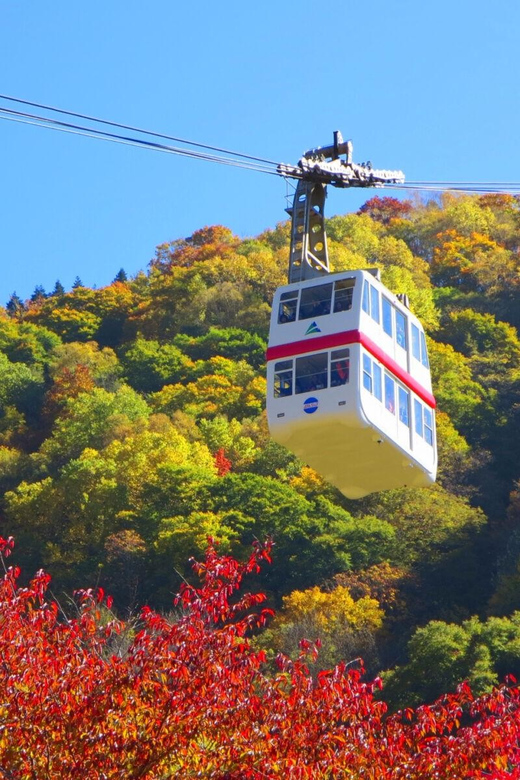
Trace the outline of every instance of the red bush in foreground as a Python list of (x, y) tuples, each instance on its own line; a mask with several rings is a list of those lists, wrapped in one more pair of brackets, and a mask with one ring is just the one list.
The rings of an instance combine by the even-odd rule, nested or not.
[[(410, 780), (430, 778), (520, 778), (520, 693), (511, 683), (475, 701), (467, 685), (429, 706), (386, 717), (386, 706), (372, 695), (381, 682), (363, 683), (360, 672), (339, 666), (312, 679), (303, 660), (278, 659), (279, 673), (270, 676), (265, 669), (263, 653), (252, 650), (247, 635), (251, 628), (263, 625), (269, 611), (257, 607), (265, 599), (261, 594), (236, 596), (244, 574), (258, 569), (261, 559), (269, 560), (269, 546), (257, 546), (247, 564), (241, 564), (209, 547), (205, 563), (194, 565), (201, 578), (201, 588), (184, 587), (177, 603), (183, 614), (173, 623), (146, 608), (142, 612), (142, 629), (127, 642), (125, 652), (115, 652), (120, 632), (126, 635), (130, 628), (115, 620), (103, 626), (100, 613), (103, 592), (81, 592), (78, 619), (68, 620), (55, 602), (45, 600), (50, 577), (40, 571), (27, 589), (17, 587), (18, 569), (8, 569), (0, 585), (0, 777), (10, 780), (75, 780), (211, 778), (222, 780), (280, 778)], [(0, 539), (3, 556), (9, 553), (13, 543)]]

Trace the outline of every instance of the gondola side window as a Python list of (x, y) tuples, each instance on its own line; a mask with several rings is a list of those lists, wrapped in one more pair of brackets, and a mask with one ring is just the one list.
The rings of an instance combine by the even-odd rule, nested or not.
[(399, 409), (399, 418), (400, 422), (409, 427), (410, 423), (409, 418), (409, 392), (400, 386), (398, 387)]
[(363, 285), (362, 304), (362, 308), (375, 322), (380, 323), (380, 304), (379, 291), (365, 279)]
[(385, 333), (391, 337), (393, 336), (393, 331), (392, 304), (387, 298), (383, 296), (382, 299), (382, 309), (383, 329)]
[(407, 325), (406, 318), (401, 312), (396, 309), (395, 316), (396, 314), (396, 341), (398, 345), (402, 348), (406, 350), (407, 348), (407, 339), (406, 335)]
[(322, 389), (327, 388), (328, 354), (327, 352), (302, 357), (296, 359), (295, 380), (295, 394), (311, 392)]
[(331, 310), (331, 304), (333, 284), (328, 283), (323, 285), (318, 285), (302, 289), (301, 294), (299, 313), (299, 320), (308, 319), (330, 314)]
[(424, 406), (416, 399), (414, 399), (414, 422), (415, 432), (431, 446), (433, 446), (434, 435), (433, 432), (433, 414), (430, 408)]
[(426, 343), (424, 332), (420, 331), (416, 325), (412, 323), (412, 353), (414, 358), (427, 368), (429, 368), (429, 363), (427, 354)]
[(281, 294), (279, 308), (278, 319), (278, 323), (281, 324), (289, 322), (294, 322), (296, 318), (296, 314), (298, 299), (298, 291), (289, 291)]
[(355, 283), (355, 279), (344, 279), (334, 282), (334, 304), (333, 309), (334, 313), (350, 310), (352, 307), (353, 291)]
[(414, 410), (415, 428), (415, 432), (421, 437), (423, 437), (423, 408), (420, 402), (416, 399), (414, 399)]
[(377, 363), (373, 362), (373, 393), (376, 398), (380, 401), (382, 401), (382, 372), (381, 368)]
[(416, 325), (412, 323), (411, 327), (412, 339), (412, 354), (415, 359), (419, 361), (421, 360), (421, 354), (420, 333), (419, 329)]
[(380, 401), (382, 401), (382, 371), (380, 365), (374, 361), (365, 353), (363, 355), (363, 386)]
[(365, 279), (363, 284), (362, 301), (362, 309), (368, 314), (370, 314), (370, 302), (369, 287), (369, 283)]
[(433, 446), (433, 417), (432, 413), (430, 409), (424, 406), (424, 438), (427, 443)]
[(377, 289), (370, 284), (371, 308), (371, 316), (374, 321), (378, 323), (380, 322), (380, 304), (379, 293)]
[(287, 360), (276, 363), (274, 369), (274, 397), (284, 397), (292, 395), (293, 389), (293, 360)]
[(368, 355), (363, 354), (363, 385), (371, 394), (373, 389), (372, 368), (372, 362)]
[(423, 365), (427, 368), (429, 368), (429, 363), (426, 344), (425, 334), (421, 330), (420, 334), (421, 342), (421, 361)]
[(393, 414), (395, 414), (395, 382), (389, 375), (385, 373), (384, 381), (385, 399), (385, 408)]
[(333, 387), (343, 385), (349, 381), (350, 357), (350, 353), (349, 348), (331, 351), (331, 386)]

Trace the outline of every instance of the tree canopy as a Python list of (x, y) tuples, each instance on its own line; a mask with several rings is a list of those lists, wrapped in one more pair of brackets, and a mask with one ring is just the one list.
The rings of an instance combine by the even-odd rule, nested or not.
[(272, 294), (285, 280), (290, 238), (288, 221), (255, 237), (240, 238), (223, 226), (203, 227), (188, 238), (165, 237), (147, 270), (131, 278), (121, 269), (111, 284), (94, 290), (77, 280), (68, 292), (59, 282), (49, 294), (34, 279), (35, 293), (25, 302), (13, 293), (0, 317), (0, 534), (17, 537), (16, 561), (25, 576), (44, 567), (53, 574), (53, 593), (66, 600), (76, 587), (110, 589), (117, 615), (133, 614), (145, 602), (154, 610), (169, 610), (182, 582), (194, 583), (189, 557), (203, 555), (209, 535), (220, 543), (221, 551), (244, 564), (253, 542), (273, 539), (273, 563), (261, 574), (251, 569), (247, 582), (265, 592), (279, 615), (262, 640), (269, 664), (279, 648), (293, 655), (306, 632), (323, 635), (323, 653), (310, 663), (315, 677), (326, 667), (364, 656), (371, 674), (385, 674), (387, 699), (393, 706), (430, 700), (469, 679), (482, 696), (518, 668), (520, 645), (516, 635), (520, 574), (519, 492), (520, 476), (520, 207), (518, 199), (505, 196), (448, 196), (425, 202), (373, 197), (355, 214), (337, 215), (326, 222), (333, 270), (378, 267), (388, 288), (409, 297), (411, 307), (425, 325), (436, 400), (440, 460), (438, 484), (430, 490), (398, 490), (351, 502), (287, 450), (270, 440), (265, 417), (264, 360)]

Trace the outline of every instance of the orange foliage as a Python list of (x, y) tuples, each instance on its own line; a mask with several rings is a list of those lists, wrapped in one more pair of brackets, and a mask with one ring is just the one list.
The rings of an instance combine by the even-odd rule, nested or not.
[(191, 267), (194, 263), (206, 261), (217, 256), (225, 257), (233, 253), (240, 241), (229, 229), (223, 226), (218, 225), (206, 227), (196, 231), (191, 237), (163, 244), (157, 247), (156, 257), (151, 263), (152, 267), (168, 270), (174, 267)]
[[(293, 661), (280, 655), (274, 675), (267, 671), (265, 653), (252, 648), (247, 633), (262, 626), (272, 611), (261, 608), (263, 594), (236, 595), (244, 575), (258, 571), (261, 560), (269, 560), (269, 545), (257, 545), (248, 562), (241, 564), (210, 547), (204, 564), (193, 564), (202, 581), (199, 589), (186, 584), (176, 602), (181, 614), (173, 622), (145, 607), (142, 612), (142, 626), (132, 637), (123, 623), (111, 618), (103, 590), (78, 592), (79, 615), (65, 620), (56, 602), (48, 599), (49, 576), (40, 571), (27, 588), (18, 587), (19, 569), (11, 567), (0, 583), (0, 769), (9, 780), (109, 780), (181, 778), (232, 780), (363, 778), (382, 780), (468, 777), (519, 780), (520, 694), (513, 681), (477, 700), (466, 685), (433, 704), (387, 716), (385, 704), (374, 697), (382, 682), (363, 683), (361, 671), (342, 664), (311, 678), (304, 659), (317, 648), (302, 640), (300, 657)], [(0, 539), (0, 552), (11, 553), (12, 540)]]
[(58, 416), (65, 408), (69, 399), (75, 398), (82, 393), (89, 392), (94, 389), (95, 383), (88, 366), (81, 364), (77, 364), (72, 370), (67, 367), (62, 368), (60, 372), (56, 377), (53, 385), (46, 395), (44, 405), (44, 413), (46, 417), (54, 418)]

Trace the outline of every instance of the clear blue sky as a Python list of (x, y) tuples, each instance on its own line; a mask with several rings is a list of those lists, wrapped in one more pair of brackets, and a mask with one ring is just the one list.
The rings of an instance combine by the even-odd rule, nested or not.
[[(438, 0), (434, 2), (403, 0), (328, 1), (182, 2), (175, 0), (92, 0), (82, 3), (59, 0), (4, 0), (0, 5), (2, 44), (0, 51), (0, 93), (114, 120), (286, 162), (296, 162), (305, 148), (328, 143), (335, 128), (353, 140), (356, 161), (370, 159), (375, 167), (403, 169), (408, 179), (446, 179), (520, 181), (519, 132), (520, 80), (518, 50), (520, 4), (512, 0)], [(1, 166), (0, 303), (5, 304), (13, 290), (25, 299), (39, 283), (49, 292), (58, 278), (68, 290), (77, 274), (89, 287), (108, 284), (122, 266), (129, 275), (146, 268), (157, 244), (187, 235), (207, 224), (225, 224), (240, 236), (253, 235), (285, 218), (285, 182), (280, 178), (0, 121)], [(327, 215), (354, 210), (375, 191), (330, 191)]]

